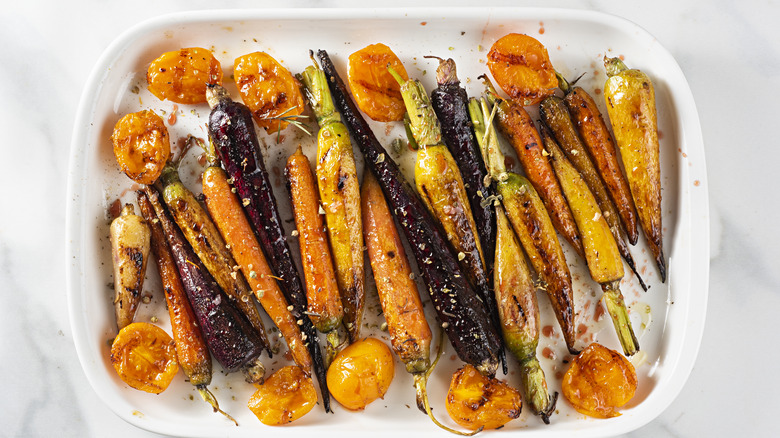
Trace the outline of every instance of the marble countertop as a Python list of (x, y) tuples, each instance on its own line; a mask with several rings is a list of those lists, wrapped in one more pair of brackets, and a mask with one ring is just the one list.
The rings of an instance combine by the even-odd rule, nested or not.
[[(684, 1), (628, 2), (557, 0), (530, 0), (523, 5), (597, 10), (628, 18), (654, 35), (676, 58), (691, 87), (700, 115), (708, 168), (711, 227), (711, 269), (707, 322), (696, 364), (680, 395), (658, 418), (629, 435), (635, 437), (678, 436), (767, 436), (776, 428), (772, 413), (780, 408), (779, 385), (775, 370), (780, 354), (771, 345), (770, 335), (780, 301), (780, 237), (770, 230), (780, 214), (776, 195), (771, 195), (772, 165), (780, 161), (780, 151), (771, 139), (780, 67), (780, 32), (775, 22), (780, 15), (780, 3), (769, 1)], [(65, 213), (70, 141), (77, 105), (90, 70), (109, 43), (126, 29), (146, 19), (163, 13), (213, 8), (213, 2), (198, 0), (163, 2), (140, 0), (131, 3), (78, 0), (67, 2), (32, 0), (5, 5), (0, 20), (2, 64), (0, 74), (5, 103), (0, 107), (1, 149), (5, 164), (0, 183), (5, 214), (0, 215), (0, 307), (5, 315), (0, 320), (0, 371), (5, 395), (0, 402), (0, 436), (158, 436), (130, 426), (110, 411), (91, 389), (77, 358), (68, 317), (65, 284)], [(364, 7), (366, 2), (351, 0), (295, 0), (288, 7)], [(232, 7), (252, 8), (276, 6), (268, 2), (234, 1)], [(472, 1), (449, 0), (447, 6), (470, 6)], [(420, 2), (401, 0), (391, 6), (415, 6)], [(489, 5), (508, 6), (516, 2), (487, 1)]]

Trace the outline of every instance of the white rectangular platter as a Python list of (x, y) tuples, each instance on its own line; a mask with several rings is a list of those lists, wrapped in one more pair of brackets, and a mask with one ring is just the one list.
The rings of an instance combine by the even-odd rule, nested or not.
[[(645, 70), (655, 83), (661, 141), (664, 237), (670, 278), (663, 285), (642, 239), (631, 251), (650, 289), (644, 293), (628, 270), (622, 286), (642, 350), (633, 359), (639, 379), (638, 391), (620, 417), (600, 421), (577, 413), (561, 396), (549, 427), (527, 411), (499, 431), (485, 431), (482, 435), (499, 436), (521, 431), (533, 436), (606, 436), (629, 432), (658, 416), (679, 393), (693, 366), (703, 330), (708, 288), (709, 240), (706, 170), (698, 115), (688, 84), (672, 56), (650, 34), (622, 18), (586, 11), (517, 8), (477, 9), (244, 10), (195, 12), (161, 17), (135, 26), (113, 42), (96, 65), (84, 91), (73, 134), (68, 197), (67, 251), (69, 308), (75, 344), (85, 373), (95, 390), (117, 415), (141, 428), (175, 436), (255, 436), (267, 432), (279, 436), (362, 436), (447, 435), (415, 408), (411, 379), (397, 360), (395, 380), (386, 396), (361, 412), (349, 412), (334, 402), (334, 414), (325, 414), (321, 406), (289, 426), (272, 429), (261, 424), (245, 406), (254, 389), (238, 374), (225, 375), (217, 363), (211, 388), (222, 405), (241, 424), (237, 427), (220, 415), (212, 413), (181, 373), (165, 393), (157, 396), (131, 389), (118, 378), (109, 361), (110, 342), (116, 334), (112, 303), (110, 246), (108, 241), (109, 207), (118, 200), (133, 202), (133, 182), (120, 172), (112, 153), (110, 137), (114, 124), (125, 113), (152, 108), (168, 120), (172, 145), (189, 134), (206, 138), (207, 105), (177, 105), (157, 99), (146, 90), (145, 72), (150, 62), (164, 52), (195, 46), (211, 49), (224, 68), (226, 85), (236, 99), (240, 98), (230, 77), (234, 58), (255, 51), (266, 51), (295, 74), (311, 64), (308, 50), (326, 49), (345, 78), (347, 56), (365, 46), (379, 41), (393, 48), (411, 77), (420, 79), (429, 91), (435, 87), (436, 60), (422, 58), (430, 54), (456, 60), (460, 79), (472, 97), (484, 91), (478, 75), (488, 73), (484, 60), (493, 41), (510, 32), (530, 34), (545, 44), (555, 67), (568, 79), (586, 73), (578, 84), (592, 94), (605, 113), (601, 91), (605, 78), (603, 56), (622, 56), (630, 67)], [(580, 347), (595, 340), (613, 349), (620, 349), (608, 317), (600, 317), (600, 288), (589, 279), (584, 262), (566, 247), (575, 283), (576, 318)], [(277, 145), (275, 136), (258, 131), (289, 236), (293, 226), (282, 174), (283, 164), (299, 143), (312, 159), (316, 140), (290, 127)], [(539, 294), (543, 326), (548, 326), (537, 350), (552, 391), (560, 391), (561, 378), (570, 359), (545, 295)], [(451, 426), (443, 404), (451, 373), (462, 365), (447, 343), (443, 359), (428, 385), (435, 414)], [(145, 289), (152, 302), (142, 305), (136, 321), (155, 321), (170, 333), (167, 311), (154, 263), (150, 263)], [(369, 276), (365, 333), (389, 339), (378, 327), (382, 320), (373, 283)], [(183, 165), (182, 178), (193, 191), (199, 192), (197, 152), (191, 151)], [(384, 146), (405, 134), (399, 124), (373, 123), (375, 131)], [(264, 361), (270, 372), (288, 363), (283, 356), (286, 347), (279, 342), (280, 353)], [(390, 155), (399, 161), (410, 179), (414, 152)], [(517, 362), (510, 359), (509, 383), (518, 388)], [(428, 303), (429, 323), (436, 324)], [(358, 164), (362, 169), (362, 158), (355, 147)]]

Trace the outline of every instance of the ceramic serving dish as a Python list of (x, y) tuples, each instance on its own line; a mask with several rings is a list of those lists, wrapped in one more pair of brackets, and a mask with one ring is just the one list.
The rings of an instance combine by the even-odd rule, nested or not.
[[(163, 52), (197, 46), (211, 49), (224, 68), (227, 88), (239, 99), (230, 77), (234, 58), (255, 51), (267, 51), (295, 74), (310, 64), (309, 50), (326, 49), (345, 78), (348, 55), (375, 41), (389, 45), (405, 64), (410, 77), (420, 78), (429, 91), (434, 87), (437, 61), (423, 56), (452, 57), (457, 63), (459, 77), (471, 96), (481, 95), (484, 86), (476, 77), (487, 72), (484, 59), (493, 41), (510, 32), (528, 33), (545, 44), (555, 67), (569, 79), (586, 73), (579, 83), (597, 99), (604, 113), (602, 89), (605, 78), (603, 56), (622, 56), (630, 67), (645, 70), (655, 83), (661, 141), (664, 235), (669, 277), (663, 285), (643, 241), (631, 249), (650, 290), (644, 293), (628, 269), (622, 287), (642, 349), (633, 359), (639, 378), (638, 392), (620, 417), (600, 421), (577, 413), (561, 396), (549, 427), (527, 411), (501, 430), (482, 433), (493, 437), (521, 431), (537, 436), (606, 436), (629, 432), (658, 416), (679, 393), (693, 366), (703, 330), (708, 288), (709, 250), (707, 187), (703, 145), (697, 111), (688, 85), (676, 61), (652, 36), (631, 22), (609, 15), (585, 11), (517, 8), (479, 9), (240, 10), (184, 13), (156, 18), (130, 29), (110, 45), (93, 70), (84, 90), (73, 134), (69, 183), (67, 222), (69, 308), (77, 352), (92, 388), (117, 415), (143, 429), (176, 436), (253, 436), (271, 431), (276, 436), (308, 436), (335, 433), (345, 436), (424, 434), (446, 436), (415, 408), (412, 382), (400, 365), (389, 393), (362, 412), (350, 412), (335, 404), (335, 414), (325, 414), (321, 406), (293, 424), (272, 430), (261, 424), (245, 406), (254, 389), (238, 374), (225, 375), (217, 363), (211, 388), (223, 408), (239, 421), (238, 427), (210, 410), (181, 373), (167, 391), (157, 396), (131, 389), (118, 378), (109, 361), (110, 342), (116, 334), (112, 303), (112, 276), (108, 230), (112, 205), (133, 200), (134, 184), (117, 168), (109, 139), (115, 122), (126, 113), (152, 108), (166, 119), (174, 146), (189, 134), (206, 138), (205, 120), (210, 110), (207, 105), (177, 105), (157, 99), (146, 90), (145, 73), (149, 63)], [(600, 309), (600, 288), (589, 279), (584, 263), (566, 247), (574, 281), (579, 343), (599, 342), (611, 348), (620, 349), (609, 320)], [(278, 137), (258, 131), (289, 236), (293, 226), (282, 173), (284, 161), (299, 143), (312, 159), (316, 140), (291, 126)], [(561, 378), (570, 359), (546, 298), (540, 293), (544, 331), (538, 351), (552, 391), (560, 391)], [(444, 355), (428, 386), (434, 411), (444, 423), (452, 425), (444, 410), (444, 397), (452, 372), (462, 364), (447, 343)], [(152, 321), (171, 332), (155, 264), (150, 262), (144, 291), (152, 300), (142, 306), (135, 320)], [(370, 275), (365, 333), (387, 340)], [(182, 164), (183, 181), (194, 191), (199, 192), (199, 151), (191, 151)], [(396, 124), (372, 123), (375, 131), (387, 149), (394, 138), (403, 138), (403, 128)], [(284, 356), (285, 346), (272, 334), (280, 353), (264, 361), (270, 372), (288, 363)], [(392, 152), (411, 179), (413, 151)], [(500, 377), (519, 386), (516, 361), (510, 360), (510, 375)], [(435, 316), (429, 311), (429, 322), (435, 326)], [(356, 148), (359, 168), (363, 160)]]

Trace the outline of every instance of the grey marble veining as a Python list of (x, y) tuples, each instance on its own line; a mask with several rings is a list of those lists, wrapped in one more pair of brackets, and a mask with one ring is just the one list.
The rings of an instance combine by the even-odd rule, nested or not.
[[(776, 427), (774, 413), (779, 407), (777, 370), (780, 354), (773, 343), (780, 300), (780, 236), (776, 229), (780, 208), (774, 186), (780, 154), (776, 139), (778, 87), (780, 76), (780, 34), (775, 22), (780, 15), (780, 4), (772, 1), (682, 1), (630, 2), (552, 0), (523, 2), (529, 6), (591, 9), (612, 13), (632, 20), (653, 34), (672, 53), (686, 75), (698, 107), (705, 144), (711, 207), (711, 272), (707, 324), (696, 364), (679, 396), (664, 413), (630, 437), (771, 436)], [(7, 4), (0, 15), (0, 82), (4, 88), (0, 116), (2, 169), (0, 180), (3, 212), (0, 216), (0, 349), (0, 374), (3, 378), (3, 396), (0, 405), (0, 436), (155, 436), (124, 423), (105, 406), (90, 387), (76, 357), (66, 307), (65, 280), (66, 259), (64, 231), (69, 149), (75, 112), (88, 74), (107, 45), (125, 29), (159, 13), (214, 7), (211, 1), (180, 1), (165, 3), (143, 0), (131, 3), (87, 1), (35, 1)], [(363, 7), (364, 1), (312, 0), (289, 2), (292, 7)], [(233, 1), (234, 7), (257, 7), (257, 1)], [(434, 4), (469, 6), (473, 1), (430, 2)], [(396, 6), (415, 5), (419, 2), (401, 1)], [(495, 6), (515, 4), (495, 1)]]

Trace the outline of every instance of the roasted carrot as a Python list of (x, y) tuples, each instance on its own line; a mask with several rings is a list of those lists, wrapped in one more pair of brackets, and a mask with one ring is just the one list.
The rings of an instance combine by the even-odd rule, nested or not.
[(455, 62), (451, 59), (441, 60), (437, 70), (437, 88), (431, 92), (431, 104), (441, 124), (442, 136), (458, 167), (462, 177), (481, 244), (487, 273), (492, 271), (496, 237), (496, 221), (495, 212), (490, 201), (485, 201), (494, 195), (493, 186), (484, 184), (487, 173), (478, 145), (474, 136), (468, 111), (468, 97), (457, 76)]
[(658, 135), (654, 88), (650, 77), (645, 73), (637, 69), (630, 69), (618, 58), (604, 58), (608, 78), (604, 90), (604, 95), (610, 120), (626, 173), (627, 179), (637, 210), (639, 220), (657, 264), (662, 282), (666, 281), (666, 263), (663, 251), (660, 161), (660, 148)]
[(293, 360), (309, 376), (311, 372), (312, 362), (311, 357), (306, 347), (305, 337), (301, 331), (294, 316), (288, 309), (289, 304), (285, 298), (259, 245), (237, 197), (233, 192), (225, 171), (216, 165), (216, 158), (212, 149), (207, 147), (210, 164), (203, 172), (203, 191), (206, 205), (215, 223), (256, 297), (272, 320), (279, 329), (287, 344)]
[(647, 291), (647, 287), (636, 269), (635, 263), (628, 247), (627, 237), (621, 222), (619, 212), (612, 200), (576, 129), (563, 99), (556, 96), (551, 96), (543, 100), (538, 107), (542, 121), (541, 126), (542, 132), (549, 130), (566, 157), (579, 173), (596, 199), (605, 219), (608, 224), (616, 242), (621, 255), (635, 274), (642, 288)]
[(317, 186), (324, 211), (330, 245), (344, 312), (343, 321), (352, 343), (359, 339), (365, 299), (365, 289), (363, 234), (360, 210), (360, 190), (352, 146), (348, 132), (334, 106), (325, 76), (312, 57), (313, 65), (306, 68), (300, 77), (305, 87), (306, 94), (320, 126), (317, 139), (317, 151), (316, 168)]
[(288, 159), (285, 169), (286, 184), (289, 192), (299, 238), (299, 244), (305, 280), (309, 316), (317, 329), (327, 335), (330, 352), (335, 354), (335, 349), (340, 343), (338, 339), (338, 328), (341, 324), (344, 313), (322, 216), (320, 214), (320, 205), (309, 160), (299, 147)]
[(114, 288), (115, 292), (114, 303), (117, 326), (119, 330), (132, 323), (140, 302), (150, 248), (150, 231), (147, 223), (141, 216), (134, 214), (134, 208), (132, 204), (126, 204), (121, 211), (120, 216), (114, 219), (110, 226), (110, 237), (114, 277)]
[(592, 97), (582, 87), (572, 87), (562, 76), (558, 75), (559, 86), (565, 94), (564, 100), (576, 125), (581, 138), (602, 178), (616, 206), (631, 245), (635, 245), (638, 239), (636, 207), (627, 181), (621, 169), (615, 144), (602, 115)]
[(471, 98), (469, 105), (469, 109), (478, 142), (483, 152), (490, 177), (494, 182), (506, 214), (549, 298), (563, 334), (567, 347), (572, 354), (578, 354), (575, 348), (574, 299), (571, 275), (562, 249), (550, 217), (542, 201), (530, 181), (521, 175), (507, 171), (492, 119), (497, 109), (491, 109), (486, 98), (478, 100)]
[(506, 347), (519, 362), (523, 394), (534, 414), (539, 415), (545, 423), (549, 425), (549, 417), (554, 411), (558, 394), (551, 397), (548, 393), (546, 378), (536, 355), (540, 331), (540, 318), (535, 286), (519, 242), (501, 205), (495, 205), (497, 221), (496, 251), (494, 277), (494, 287)]
[(398, 165), (385, 151), (350, 97), (343, 82), (326, 51), (320, 50), (317, 54), (328, 81), (335, 104), (364, 156), (366, 165), (378, 180), (395, 217), (399, 222), (408, 240), (442, 326), (459, 357), (466, 362), (472, 364), (484, 374), (494, 375), (499, 363), (498, 352), (501, 347), (500, 337), (487, 312), (469, 283), (462, 278), (463, 274), (446, 240), (435, 221), (404, 177)]
[(522, 105), (509, 100), (501, 99), (488, 79), (483, 76), (487, 89), (486, 96), (490, 104), (497, 107), (497, 125), (515, 151), (528, 179), (532, 184), (542, 200), (549, 214), (556, 229), (573, 247), (577, 253), (584, 256), (581, 240), (569, 206), (566, 202), (543, 147), (542, 140), (531, 118)]
[(246, 318), (227, 297), (191, 248), (164, 206), (161, 193), (151, 186), (145, 186), (143, 193), (151, 204), (163, 229), (185, 290), (205, 340), (212, 354), (228, 373), (242, 368), (262, 366), (258, 358), (265, 346)]
[(363, 185), (361, 189), (361, 201), (366, 245), (383, 311), (391, 338), (391, 344), (409, 373), (413, 374), (423, 372), (430, 366), (430, 346), (432, 337), (430, 329), (425, 317), (421, 301), (404, 248), (380, 186), (371, 172), (366, 170), (363, 179)]
[(431, 330), (425, 318), (423, 307), (402, 242), (379, 183), (370, 171), (366, 170), (364, 174), (361, 199), (364, 228), (368, 253), (383, 311), (391, 338), (391, 344), (394, 350), (406, 367), (407, 372), (413, 375), (417, 394), (417, 405), (420, 410), (427, 414), (436, 425), (456, 434), (463, 434), (440, 423), (433, 415), (427, 395), (427, 381), (441, 354), (442, 336), (439, 340), (439, 353), (433, 364), (430, 360)]
[(280, 279), (278, 284), (291, 306), (293, 315), (300, 322), (306, 345), (313, 360), (315, 373), (320, 387), (326, 412), (330, 412), (330, 397), (327, 388), (325, 367), (321, 350), (318, 344), (316, 330), (307, 314), (307, 302), (303, 286), (283, 229), (281, 217), (260, 149), (251, 112), (246, 106), (231, 99), (224, 87), (214, 85), (207, 90), (207, 97), (211, 110), (208, 125), (209, 136), (221, 161), (235, 188), (260, 245), (276, 277)]
[(572, 164), (567, 159), (547, 129), (542, 128), (542, 136), (546, 150), (550, 153), (551, 161), (566, 198), (573, 212), (583, 243), (587, 263), (591, 278), (602, 286), (606, 307), (611, 317), (617, 334), (626, 355), (633, 355), (640, 349), (632, 328), (619, 286), (620, 280), (625, 275), (617, 244), (594, 196), (583, 179)]
[(170, 318), (177, 359), (180, 366), (190, 383), (195, 386), (202, 398), (211, 405), (215, 412), (219, 412), (236, 423), (234, 418), (220, 409), (217, 400), (207, 387), (211, 383), (212, 375), (212, 360), (205, 340), (198, 325), (197, 319), (188, 299), (162, 226), (148, 198), (141, 192), (137, 192), (137, 199), (139, 207), (143, 216), (150, 225), (151, 237), (151, 250), (154, 256), (162, 282), (165, 298)]
[(179, 178), (175, 163), (167, 163), (160, 178), (163, 186), (162, 194), (170, 213), (195, 252), (225, 293), (234, 301), (236, 305), (248, 319), (254, 329), (263, 341), (270, 356), (271, 352), (262, 319), (253, 299), (251, 291), (243, 275), (239, 272), (235, 272), (233, 268), (236, 264), (222, 237), (207, 212), (197, 200), (192, 192), (184, 186)]
[[(458, 258), (461, 268), (469, 282), (474, 286), (498, 333), (500, 333), (500, 322), (493, 293), (490, 289), (488, 272), (485, 262), (485, 258), (462, 177), (453, 157), (449, 150), (443, 143), (441, 132), (441, 125), (422, 85), (418, 80), (405, 80), (390, 69), (401, 85), (401, 91), (410, 121), (409, 126), (413, 136), (419, 146), (415, 166), (415, 183), (420, 198), (443, 229), (447, 238)], [(508, 372), (503, 347), (499, 353), (505, 371)]]

